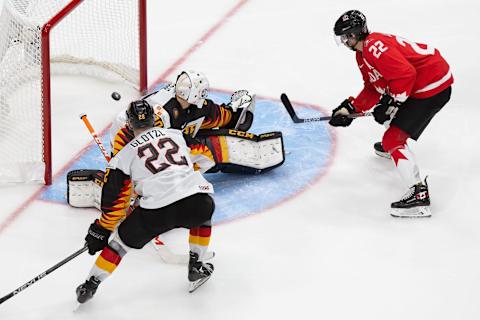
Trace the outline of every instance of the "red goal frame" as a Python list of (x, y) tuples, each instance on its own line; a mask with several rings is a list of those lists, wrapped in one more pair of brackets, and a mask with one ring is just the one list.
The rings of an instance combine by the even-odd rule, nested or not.
[[(52, 185), (52, 145), (51, 140), (52, 136), (51, 131), (51, 89), (50, 54), (50, 32), (56, 26), (80, 4), (85, 0), (72, 0), (60, 11), (42, 26), (42, 49), (41, 54), (42, 76), (42, 113), (43, 131), (42, 135), (43, 145), (43, 158), (45, 165), (45, 172), (44, 179), (46, 185)], [(139, 51), (140, 92), (145, 93), (147, 89), (147, 47), (146, 0), (138, 0), (139, 12)]]

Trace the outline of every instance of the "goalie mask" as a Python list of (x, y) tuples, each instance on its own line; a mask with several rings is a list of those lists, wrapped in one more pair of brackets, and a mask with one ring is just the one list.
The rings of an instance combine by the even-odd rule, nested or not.
[(183, 71), (177, 78), (175, 86), (176, 95), (181, 98), (187, 101), (188, 103), (196, 105), (198, 108), (202, 108), (204, 101), (208, 94), (209, 84), (208, 80), (203, 73), (192, 71)]
[(126, 112), (127, 117), (129, 126), (133, 129), (138, 129), (152, 127), (154, 123), (154, 116), (153, 109), (147, 101), (143, 100), (138, 100), (130, 103), (130, 104)]

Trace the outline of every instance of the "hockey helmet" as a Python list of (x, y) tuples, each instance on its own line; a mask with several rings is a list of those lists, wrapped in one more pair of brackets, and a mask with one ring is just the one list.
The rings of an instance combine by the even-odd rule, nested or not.
[(369, 32), (365, 15), (357, 10), (349, 10), (340, 16), (335, 23), (334, 28), (335, 39), (338, 45), (343, 44), (347, 44), (348, 39), (355, 39), (358, 41), (365, 39)]
[(175, 91), (176, 95), (192, 104), (196, 105), (199, 109), (203, 106), (204, 100), (207, 97), (209, 88), (209, 82), (203, 73), (198, 72), (194, 71), (183, 71), (178, 75), (175, 86)]
[(133, 129), (138, 129), (152, 127), (154, 123), (154, 114), (153, 109), (147, 101), (143, 100), (137, 100), (132, 102), (131, 102), (126, 112), (127, 117), (129, 125)]

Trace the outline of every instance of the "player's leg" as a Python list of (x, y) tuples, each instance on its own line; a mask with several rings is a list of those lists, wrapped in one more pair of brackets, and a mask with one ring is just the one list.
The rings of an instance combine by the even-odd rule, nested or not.
[(450, 87), (433, 97), (425, 99), (409, 99), (405, 105), (400, 108), (392, 122), (390, 128), (386, 131), (382, 140), (382, 146), (390, 155), (402, 179), (409, 190), (399, 201), (392, 203), (392, 215), (396, 217), (427, 217), (431, 216), (429, 209), (430, 201), (426, 179), (422, 182), (420, 177), (419, 168), (413, 154), (407, 145), (407, 138), (417, 140), (433, 118), (442, 107), (449, 101), (451, 93), (451, 88)]
[(418, 166), (413, 154), (409, 148), (406, 141), (410, 137), (407, 133), (395, 126), (391, 126), (385, 133), (381, 143), (389, 153), (396, 168), (405, 185), (409, 188), (407, 193), (398, 201), (391, 204), (392, 212), (392, 216), (399, 217), (427, 217), (431, 215), (429, 209), (430, 201), (428, 193), (428, 186), (421, 180)]
[(196, 253), (198, 256), (198, 260), (203, 261), (207, 252), (210, 241), (211, 233), (211, 221), (208, 221), (197, 227), (190, 228), (189, 241), (189, 245), (190, 251)]
[[(396, 115), (397, 120), (393, 120), (392, 123), (401, 128), (410, 134), (412, 139), (417, 140), (433, 118), (446, 104), (450, 98), (452, 89), (449, 87), (435, 96), (427, 99), (409, 99), (406, 105), (402, 106), (399, 110)], [(390, 155), (381, 142), (376, 142), (374, 145), (374, 151), (378, 156), (390, 159)]]
[(116, 232), (113, 238), (105, 248), (101, 252), (97, 258), (85, 282), (76, 288), (77, 300), (80, 303), (84, 303), (92, 298), (101, 282), (111, 275), (118, 266), (123, 258), (130, 248), (130, 247), (124, 244)]
[[(137, 207), (119, 226), (112, 239), (97, 258), (85, 282), (78, 287), (76, 291), (77, 295), (77, 301), (83, 303), (92, 298), (101, 282), (108, 278), (116, 269), (126, 254), (131, 248), (140, 249), (157, 235), (156, 231), (145, 227), (148, 225), (145, 221), (145, 215), (142, 208)], [(160, 225), (164, 221), (155, 221)], [(158, 218), (163, 217), (159, 214)]]
[(432, 97), (424, 99), (408, 99), (404, 105), (400, 107), (391, 123), (409, 134), (411, 139), (418, 140), (421, 135), (433, 118), (448, 102), (450, 100), (452, 89), (450, 87)]
[(213, 214), (215, 205), (213, 199), (207, 194), (199, 193), (182, 200), (176, 208), (177, 212), (175, 216), (179, 225), (190, 229), (189, 243), (190, 249), (189, 253), (190, 257), (188, 267), (188, 279), (190, 283), (190, 287), (189, 291), (192, 292), (208, 280), (213, 272), (214, 268), (213, 264), (203, 262), (204, 257), (210, 243), (211, 229), (211, 218)]

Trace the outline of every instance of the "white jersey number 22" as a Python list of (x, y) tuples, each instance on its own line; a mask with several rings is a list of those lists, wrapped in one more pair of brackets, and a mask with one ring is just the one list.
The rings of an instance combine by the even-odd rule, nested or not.
[[(152, 155), (145, 159), (145, 166), (148, 170), (154, 174), (162, 171), (166, 169), (172, 165), (189, 165), (185, 156), (180, 156), (178, 160), (174, 159), (174, 155), (178, 153), (179, 147), (172, 139), (168, 138), (158, 139), (157, 147), (150, 143), (138, 148), (137, 154), (140, 159), (146, 157), (145, 151), (148, 149)], [(165, 154), (165, 158), (166, 162), (161, 162), (156, 164), (152, 162), (157, 160), (160, 154), (160, 150), (165, 149), (163, 148), (167, 148)]]

